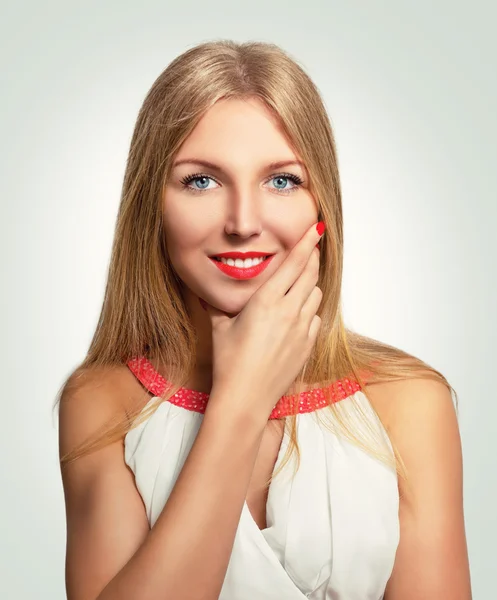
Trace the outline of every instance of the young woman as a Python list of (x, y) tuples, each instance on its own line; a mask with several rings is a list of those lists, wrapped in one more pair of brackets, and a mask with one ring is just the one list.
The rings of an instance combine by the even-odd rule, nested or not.
[(412, 355), (344, 328), (340, 297), (343, 257), (342, 204), (336, 152), (331, 126), (317, 89), (299, 65), (274, 44), (215, 41), (196, 46), (174, 60), (154, 83), (140, 111), (130, 147), (103, 308), (88, 355), (61, 388), (59, 412), (61, 465), (67, 512), (66, 586), (69, 600), (217, 600), (380, 600), (468, 600), (471, 596), (463, 513), (461, 445), (451, 387), (442, 374)]

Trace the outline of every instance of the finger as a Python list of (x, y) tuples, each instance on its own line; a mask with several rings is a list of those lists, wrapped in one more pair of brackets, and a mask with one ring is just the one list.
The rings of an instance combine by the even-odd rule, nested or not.
[(302, 272), (286, 295), (283, 301), (292, 311), (295, 314), (302, 310), (304, 305), (308, 299), (319, 278), (319, 251), (314, 249), (303, 272)]
[(311, 323), (318, 310), (322, 300), (323, 294), (322, 290), (319, 287), (315, 286), (312, 290), (301, 310), (300, 316), (305, 326), (309, 331)]
[(271, 278), (260, 287), (256, 293), (260, 297), (270, 303), (277, 301), (284, 296), (305, 268), (310, 256), (316, 245), (321, 238), (324, 231), (324, 223), (320, 222), (310, 227), (291, 251), (285, 260)]
[(312, 320), (309, 330), (309, 341), (311, 345), (311, 347), (313, 346), (317, 338), (321, 325), (321, 318), (317, 315), (315, 315)]

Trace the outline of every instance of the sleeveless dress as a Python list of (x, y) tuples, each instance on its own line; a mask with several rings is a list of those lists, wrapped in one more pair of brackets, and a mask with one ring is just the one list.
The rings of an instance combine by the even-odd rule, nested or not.
[[(400, 537), (398, 480), (396, 472), (348, 441), (320, 425), (316, 418), (317, 411), (328, 411), (321, 388), (303, 392), (300, 396), (296, 423), (301, 462), (294, 480), (292, 458), (269, 487), (266, 509), (267, 528), (261, 530), (244, 503), (219, 600), (381, 600), (392, 571)], [(168, 401), (164, 401), (148, 419), (129, 431), (125, 438), (125, 461), (134, 474), (137, 488), (144, 502), (150, 527), (154, 525), (170, 494), (200, 428), (209, 394), (182, 388)], [(340, 409), (350, 408), (350, 399), (354, 396), (392, 450), (386, 431), (356, 381), (345, 378), (331, 384), (333, 402), (340, 402)], [(154, 395), (144, 409), (158, 398), (170, 383), (158, 373), (144, 356), (128, 360), (128, 366), (145, 388)], [(286, 404), (287, 398), (283, 396), (274, 407), (270, 419), (288, 415)], [(273, 472), (280, 465), (288, 444), (286, 428)]]

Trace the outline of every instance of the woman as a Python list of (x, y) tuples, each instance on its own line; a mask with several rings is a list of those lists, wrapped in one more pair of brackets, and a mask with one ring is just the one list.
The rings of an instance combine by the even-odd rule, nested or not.
[[(465, 600), (471, 597), (462, 503), (462, 465), (460, 439), (450, 386), (444, 376), (418, 358), (344, 328), (340, 302), (343, 250), (341, 193), (334, 137), (317, 88), (296, 62), (274, 44), (215, 41), (196, 46), (174, 60), (154, 83), (139, 113), (129, 153), (105, 297), (98, 326), (86, 358), (63, 385), (60, 398), (60, 454), (67, 513), (66, 585), (69, 600), (220, 598), (224, 600), (314, 599)], [(296, 458), (292, 474), (284, 467)]]

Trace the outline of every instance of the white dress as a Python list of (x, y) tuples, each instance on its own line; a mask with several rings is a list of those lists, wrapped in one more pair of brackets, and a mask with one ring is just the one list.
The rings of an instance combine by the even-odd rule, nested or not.
[[(219, 600), (381, 600), (393, 567), (400, 536), (398, 483), (396, 472), (351, 443), (320, 425), (316, 418), (317, 411), (330, 411), (319, 407), (319, 390), (304, 392), (297, 418), (297, 434), (301, 455), (300, 467), (292, 482), (293, 464), (291, 459), (269, 487), (266, 512), (267, 528), (261, 531), (244, 502), (227, 571)], [(202, 423), (207, 394), (182, 388), (170, 401), (164, 401), (148, 419), (129, 431), (125, 438), (125, 461), (134, 474), (137, 488), (144, 501), (150, 526), (154, 525), (170, 494)], [(353, 395), (378, 427), (391, 450), (386, 432), (357, 384), (347, 378), (332, 385), (345, 411)], [(154, 396), (148, 403), (154, 402), (169, 382), (154, 370), (150, 362), (141, 356), (127, 364), (142, 383)], [(274, 469), (280, 464), (288, 444), (288, 435), (285, 431)]]

